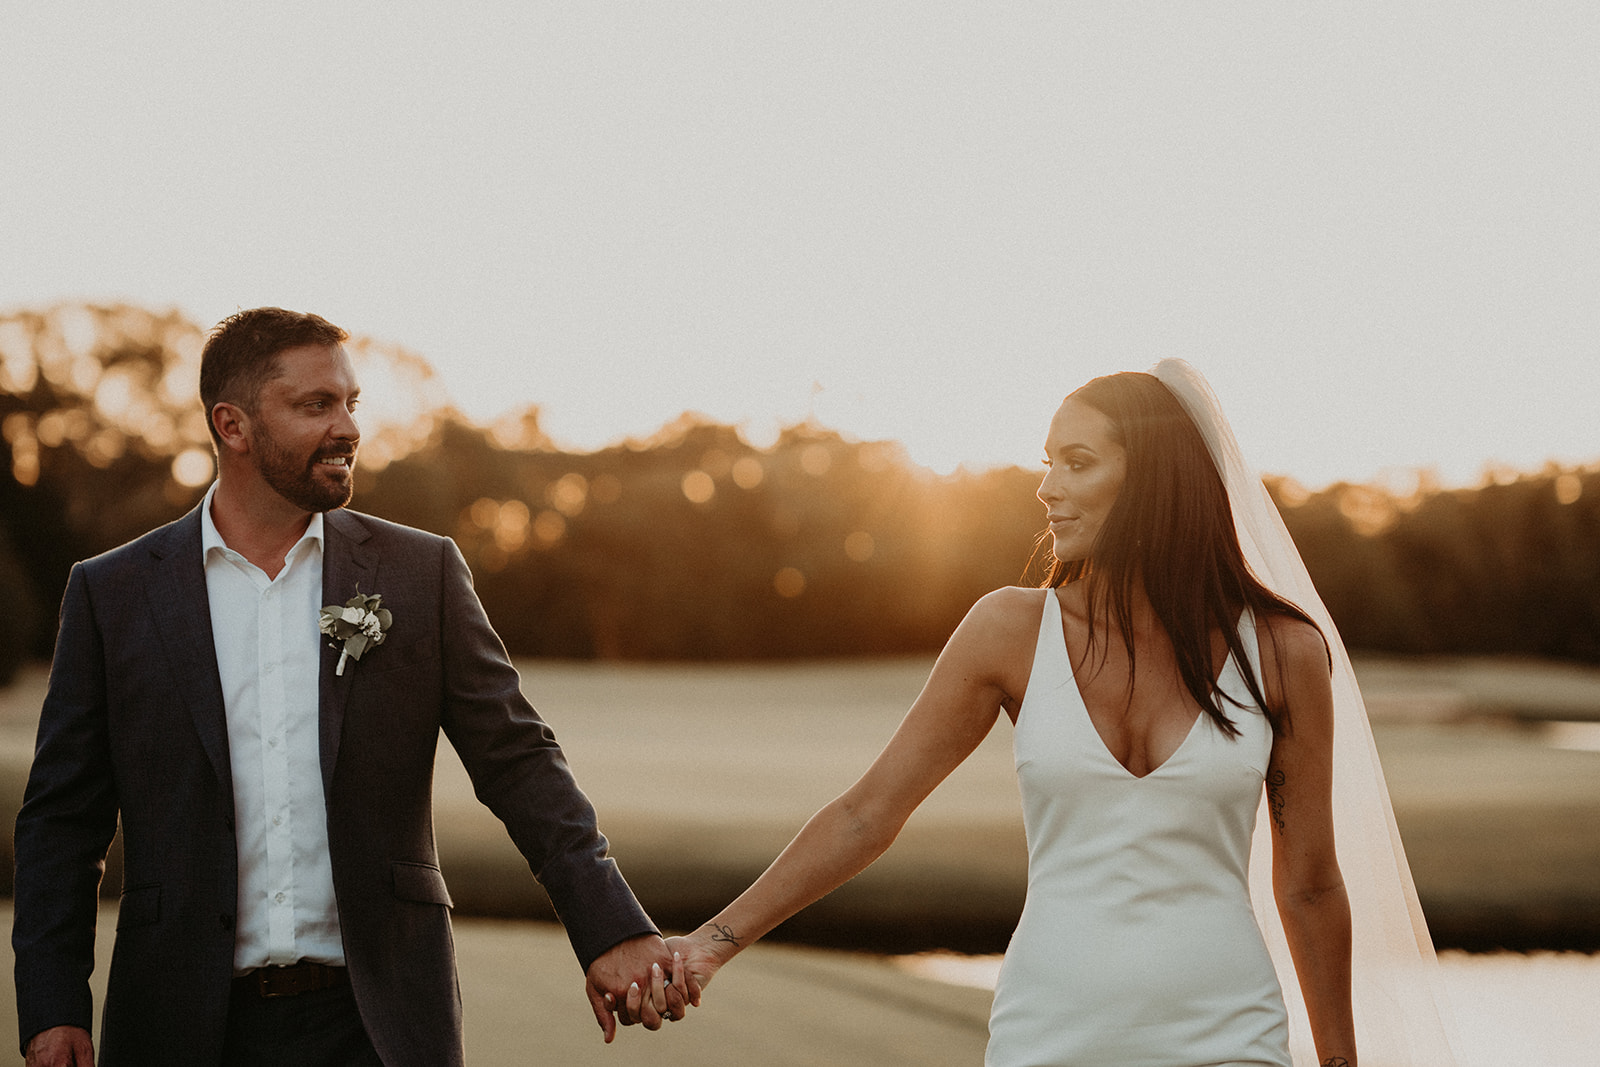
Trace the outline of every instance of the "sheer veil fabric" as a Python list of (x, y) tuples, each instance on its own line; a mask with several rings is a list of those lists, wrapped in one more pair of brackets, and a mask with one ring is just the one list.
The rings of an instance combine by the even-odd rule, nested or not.
[[(1258, 476), (1247, 466), (1226, 418), (1205, 379), (1185, 361), (1168, 358), (1150, 371), (1177, 397), (1199, 429), (1224, 480), (1244, 556), (1264, 585), (1303, 609), (1320, 626), (1330, 645), (1335, 712), (1334, 797), (1337, 853), (1350, 899), (1353, 936), (1353, 997), (1361, 1067), (1452, 1067), (1457, 1061), (1451, 1046), (1451, 1016), (1439, 981), (1437, 961), (1402, 846), (1366, 712), (1349, 656), (1278, 512)], [(1316, 1067), (1316, 1059), (1305, 1008), (1272, 894), (1270, 836), (1264, 803), (1255, 828), (1250, 875), (1253, 906), (1280, 978), (1290, 1019), (1291, 1051), (1296, 1067)]]

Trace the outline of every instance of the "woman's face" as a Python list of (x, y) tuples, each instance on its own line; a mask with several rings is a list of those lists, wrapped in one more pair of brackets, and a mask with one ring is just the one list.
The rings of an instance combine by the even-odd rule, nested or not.
[(1126, 452), (1114, 437), (1111, 421), (1096, 409), (1069, 397), (1052, 419), (1045, 447), (1048, 468), (1037, 494), (1046, 507), (1055, 558), (1063, 563), (1086, 559), (1121, 490), (1126, 471)]

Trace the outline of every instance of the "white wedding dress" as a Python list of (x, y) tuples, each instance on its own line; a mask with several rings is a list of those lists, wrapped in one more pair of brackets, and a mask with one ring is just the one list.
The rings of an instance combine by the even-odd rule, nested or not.
[[(1247, 463), (1215, 396), (1202, 376), (1183, 360), (1166, 359), (1150, 371), (1177, 397), (1199, 430), (1224, 481), (1245, 561), (1264, 586), (1305, 610), (1330, 644), (1334, 709), (1334, 815), (1336, 843), (1352, 912), (1352, 990), (1358, 1049), (1363, 1067), (1450, 1067), (1455, 1063), (1449, 1005), (1440, 987), (1437, 963), (1401, 843), (1372, 734), (1349, 655), (1268, 492)], [(1082, 924), (1086, 901), (1050, 899), (1045, 871), (1072, 861), (1050, 837), (1089, 808), (1089, 791), (1139, 800), (1139, 790), (1114, 786), (1162, 788), (1192, 760), (1214, 754), (1215, 730), (1203, 718), (1172, 760), (1145, 779), (1135, 779), (1110, 756), (1088, 719), (1066, 661), (1058, 613), (1046, 610), (1041, 631), (1054, 624), (1055, 643), (1044, 642), (1055, 678), (1044, 685), (1038, 656), (1015, 740), (1032, 859), (1029, 900), (997, 989), (988, 1062), (994, 1067), (1082, 1062), (1130, 1067), (1137, 1063), (1209, 1063), (1191, 1048), (1157, 1049), (1143, 1060), (1114, 1053), (1076, 1053), (1070, 1041), (1114, 1041), (1084, 1004), (1108, 1005), (1105, 988), (1140, 993), (1157, 1026), (1179, 1033), (1174, 1006), (1140, 992), (1136, 962), (1111, 952), (1086, 951), (1078, 941), (1107, 934)], [(1273, 900), (1266, 809), (1259, 801), (1265, 756), (1258, 756), (1252, 768), (1255, 856), (1249, 867), (1250, 899), (1288, 1011), (1288, 1045), (1295, 1067), (1315, 1067), (1317, 1060), (1295, 971)], [(1152, 964), (1148, 978), (1188, 996), (1208, 996), (1192, 978)], [(1051, 796), (1061, 772), (1083, 777), (1084, 797)], [(1256, 1042), (1257, 1026), (1236, 1021), (1253, 1013), (1247, 1006), (1217, 1022)], [(1231, 856), (1245, 855), (1237, 839), (1238, 809), (1224, 818), (1228, 828), (1224, 848)], [(1112, 904), (1120, 891), (1129, 905), (1146, 903), (1115, 883), (1099, 889), (1101, 904)], [(1071, 713), (1039, 713), (1047, 687)], [(1274, 1037), (1264, 1038), (1270, 1051), (1254, 1062), (1286, 1063)], [(1075, 747), (1047, 730), (1079, 731)], [(1196, 944), (1171, 945), (1174, 965)], [(1194, 817), (1184, 800), (1170, 816)], [(1132, 931), (1124, 915), (1105, 920)], [(1212, 856), (1207, 863), (1232, 865), (1232, 858)], [(1231, 990), (1228, 999), (1244, 1006), (1241, 993)], [(1259, 1035), (1272, 1031), (1263, 1014)], [(1121, 947), (1140, 948), (1136, 935)]]
[[(1244, 707), (1224, 706), (1242, 736), (1230, 739), (1203, 713), (1174, 754), (1145, 777), (1134, 777), (1105, 747), (1083, 704), (1066, 648), (1058, 598), (1046, 590), (1034, 664), (1013, 737), (1030, 858), (1026, 903), (1000, 972), (991, 1019), (987, 1067), (1220, 1067), (1224, 1065), (1290, 1067), (1287, 1016), (1278, 978), (1252, 909), (1248, 864), (1273, 736), (1231, 657), (1219, 677), (1220, 688)], [(1241, 641), (1260, 677), (1256, 635), (1248, 613), (1241, 623)]]

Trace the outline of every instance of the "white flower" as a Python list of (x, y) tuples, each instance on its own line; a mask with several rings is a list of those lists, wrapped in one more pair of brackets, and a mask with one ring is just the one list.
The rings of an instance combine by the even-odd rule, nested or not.
[(359, 660), (368, 648), (382, 643), (392, 622), (392, 613), (381, 607), (381, 594), (362, 595), (357, 589), (357, 594), (343, 606), (329, 605), (319, 610), (319, 631), (343, 642), (335, 673), (342, 676), (347, 658)]

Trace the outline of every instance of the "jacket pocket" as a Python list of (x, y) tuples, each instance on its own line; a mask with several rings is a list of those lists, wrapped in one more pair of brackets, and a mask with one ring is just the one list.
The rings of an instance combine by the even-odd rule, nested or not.
[(160, 919), (161, 884), (155, 883), (124, 888), (120, 898), (116, 926), (118, 930), (153, 924)]
[(453, 907), (444, 878), (439, 868), (430, 864), (401, 861), (393, 861), (392, 866), (393, 890), (396, 897), (405, 900)]

